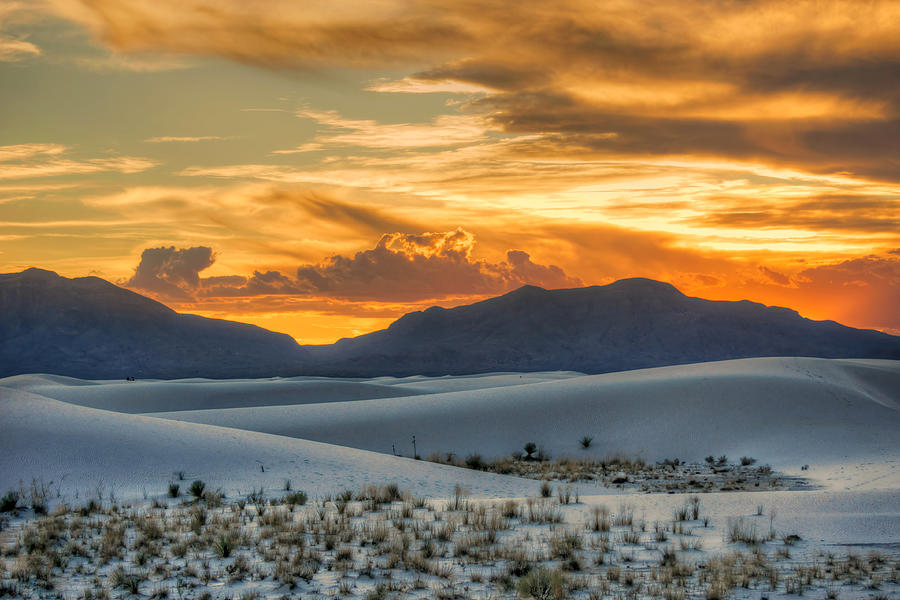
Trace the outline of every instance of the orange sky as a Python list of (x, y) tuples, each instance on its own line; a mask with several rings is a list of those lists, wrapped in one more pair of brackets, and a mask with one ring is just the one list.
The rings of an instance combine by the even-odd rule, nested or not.
[(97, 274), (183, 310), (251, 322), (318, 344), (378, 329), (409, 310), (466, 303), (529, 283), (551, 288), (607, 283), (623, 277), (644, 276), (671, 282), (687, 294), (716, 299), (746, 299), (792, 307), (805, 316), (900, 333), (900, 5), (895, 2), (678, 1), (655, 3), (619, 0), (602, 5), (575, 0), (556, 2), (303, 2), (273, 0), (261, 5), (235, 0), (43, 0), (0, 6), (0, 271), (39, 266), (70, 276)]

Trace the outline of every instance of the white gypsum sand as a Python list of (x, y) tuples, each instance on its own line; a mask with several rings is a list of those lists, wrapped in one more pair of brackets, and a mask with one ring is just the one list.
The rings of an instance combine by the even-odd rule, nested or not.
[[(113, 585), (116, 571), (140, 577), (139, 593), (179, 595), (179, 580), (223, 598), (252, 593), (272, 599), (288, 594), (364, 597), (383, 591), (421, 598), (456, 597), (515, 597), (523, 575), (507, 580), (512, 550), (526, 550), (532, 568), (561, 569), (566, 561), (553, 553), (565, 531), (578, 532), (580, 571), (562, 572), (573, 598), (590, 598), (591, 590), (661, 597), (715, 597), (717, 583), (703, 573), (724, 577), (719, 558), (740, 554), (766, 577), (749, 578), (749, 589), (728, 588), (736, 598), (783, 597), (808, 578), (807, 596), (867, 597), (898, 592), (900, 527), (899, 422), (900, 362), (779, 358), (730, 361), (591, 376), (574, 373), (510, 373), (460, 377), (353, 380), (313, 378), (224, 381), (198, 379), (173, 382), (88, 382), (40, 374), (0, 379), (0, 492), (22, 488), (25, 505), (32, 480), (50, 494), (49, 503), (77, 507), (97, 498), (107, 517), (130, 527), (120, 556), (101, 566), (91, 546), (46, 572), (56, 592), (81, 597), (85, 588), (122, 597), (127, 587)], [(699, 462), (705, 455), (752, 456), (785, 471), (811, 477), (821, 488), (810, 491), (701, 493), (702, 517), (682, 524), (673, 516), (690, 498), (685, 494), (635, 494), (579, 483), (552, 482), (552, 498), (539, 499), (541, 482), (390, 456), (391, 449), (410, 455), (413, 434), (420, 454), (440, 451), (505, 456), (533, 440), (554, 456), (602, 456), (617, 452), (653, 460), (675, 457)], [(441, 514), (460, 485), (472, 495), (471, 510), (440, 517), (458, 523), (456, 538), (430, 541), (439, 553), (426, 558), (434, 514), (423, 507), (409, 512), (400, 501), (365, 516), (361, 500), (348, 526), (359, 531), (344, 541), (326, 532), (338, 524), (335, 494), (391, 483), (429, 501)], [(278, 557), (298, 556), (299, 550), (278, 546), (254, 506), (234, 512), (255, 489), (278, 503), (287, 479), (314, 502), (291, 517), (306, 528), (303, 548), (319, 561), (315, 575), (292, 588), (280, 579)], [(1, 534), (9, 559), (0, 580), (27, 596), (41, 584), (25, 566), (40, 567), (38, 555), (26, 554), (25, 531), (43, 526), (25, 509)], [(477, 541), (491, 532), (463, 522), (478, 519), (476, 505), (499, 505), (516, 497), (523, 515), (530, 503), (563, 517), (565, 523), (528, 523), (528, 518), (513, 518), (493, 542)], [(613, 526), (606, 543), (589, 527), (598, 507), (633, 513), (633, 525)], [(222, 508), (182, 501), (194, 478), (226, 493)], [(236, 514), (242, 541), (230, 558), (217, 555), (216, 537)], [(666, 549), (694, 568), (681, 584), (666, 582)], [(146, 541), (144, 513), (177, 532), (161, 541)], [(382, 520), (391, 531), (383, 546), (370, 541), (365, 519)], [(210, 511), (195, 540), (187, 525), (195, 508)], [(752, 546), (729, 539), (733, 528), (766, 539)], [(578, 503), (559, 506), (558, 491), (578, 492)], [(410, 546), (391, 567), (393, 549), (406, 536)], [(134, 503), (136, 513), (111, 513), (113, 503)], [(169, 482), (180, 485), (181, 499), (166, 498)], [(589, 449), (578, 446), (583, 435), (594, 437)], [(258, 511), (269, 515), (284, 509), (274, 505)], [(768, 591), (768, 577), (776, 577), (775, 592)], [(63, 517), (77, 527), (77, 513)], [(154, 500), (170, 508), (152, 509)], [(69, 556), (61, 545), (55, 556)]]

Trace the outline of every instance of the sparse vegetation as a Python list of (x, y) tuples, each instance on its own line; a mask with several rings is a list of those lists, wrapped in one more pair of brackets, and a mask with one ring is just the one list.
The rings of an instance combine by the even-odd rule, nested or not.
[[(452, 453), (430, 455), (426, 460), (472, 469), (548, 481), (555, 480), (572, 483), (583, 481), (644, 491), (695, 493), (717, 491), (762, 491), (783, 489), (788, 485), (797, 488), (806, 485), (805, 480), (773, 472), (769, 466), (729, 465), (724, 455), (717, 458), (708, 455), (704, 464), (686, 463), (678, 458), (666, 459), (651, 465), (638, 458), (617, 455), (601, 459), (563, 457), (552, 461), (532, 442), (525, 445), (525, 455), (490, 459), (474, 452), (461, 461)], [(583, 447), (591, 438), (586, 436), (580, 442)]]
[(880, 554), (792, 558), (789, 548), (799, 555), (807, 551), (798, 534), (760, 536), (754, 515), (726, 520), (724, 553), (704, 551), (704, 539), (723, 534), (704, 528), (699, 495), (669, 504), (669, 516), (648, 524), (641, 509), (624, 502), (613, 512), (602, 506), (590, 506), (584, 521), (568, 524), (565, 517), (585, 513), (565, 506), (572, 487), (558, 484), (548, 496), (495, 502), (473, 499), (459, 486), (447, 502), (426, 501), (389, 484), (309, 500), (304, 492), (280, 490), (268, 494), (261, 488), (214, 506), (205, 501), (134, 505), (93, 503), (89, 510), (60, 507), (46, 517), (20, 511), (19, 533), (4, 546), (0, 569), (0, 590), (11, 597), (57, 596), (96, 600), (138, 595), (157, 600), (172, 598), (244, 598), (321, 596), (324, 588), (347, 598), (433, 597), (438, 598), (646, 598), (651, 599), (728, 598), (738, 589), (822, 597), (892, 594), (898, 591), (899, 557)]

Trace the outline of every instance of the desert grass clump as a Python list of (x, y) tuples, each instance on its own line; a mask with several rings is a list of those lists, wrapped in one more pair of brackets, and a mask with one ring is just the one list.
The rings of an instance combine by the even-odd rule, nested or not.
[(112, 522), (108, 522), (103, 526), (100, 544), (100, 557), (102, 561), (107, 562), (113, 559), (121, 558), (125, 549), (125, 527), (121, 524)]
[(218, 535), (213, 545), (214, 550), (217, 556), (221, 558), (229, 558), (238, 545), (238, 536), (230, 532), (229, 532)]
[(465, 464), (467, 468), (475, 470), (485, 470), (487, 466), (482, 456), (478, 453), (474, 453), (467, 456), (465, 460)]
[(168, 496), (171, 498), (175, 498), (179, 497), (180, 493), (180, 484), (172, 482), (168, 486)]
[(551, 523), (558, 523), (562, 522), (562, 515), (545, 499), (540, 499), (528, 498), (526, 502), (527, 511), (526, 512), (526, 518), (529, 523), (536, 523), (540, 524)]
[(628, 504), (620, 505), (619, 510), (616, 514), (613, 520), (613, 525), (621, 527), (629, 527), (633, 526), (634, 518), (633, 520), (634, 510), (633, 506)]
[(144, 579), (142, 575), (135, 573), (126, 572), (122, 567), (119, 567), (110, 574), (109, 581), (110, 587), (114, 589), (123, 589), (129, 593), (136, 595), (140, 594), (140, 585)]
[(689, 498), (689, 504), (691, 511), (691, 519), (695, 521), (700, 518), (700, 497), (694, 495)]
[(756, 525), (747, 521), (744, 517), (730, 517), (727, 521), (727, 538), (730, 543), (743, 543), (754, 546), (764, 542), (760, 536), (757, 531)]
[(308, 495), (302, 491), (297, 491), (286, 494), (283, 498), (283, 502), (289, 506), (292, 512), (295, 506), (304, 506), (308, 501)]
[(17, 509), (19, 498), (19, 493), (14, 490), (10, 490), (0, 498), (0, 512), (11, 512)]
[(543, 567), (539, 567), (521, 578), (517, 585), (517, 590), (520, 597), (538, 600), (562, 600), (566, 595), (567, 584), (565, 574), (559, 569), (551, 571)]
[(595, 506), (592, 510), (592, 517), (590, 521), (590, 529), (595, 532), (609, 532), (611, 529), (611, 523), (609, 515), (609, 510), (604, 506)]
[(552, 495), (552, 487), (548, 481), (543, 481), (540, 488), (541, 497), (546, 498), (550, 498)]
[(189, 492), (194, 498), (198, 500), (202, 499), (204, 492), (206, 488), (206, 484), (201, 480), (194, 480), (189, 487)]
[(579, 441), (580, 444), (583, 449), (586, 449), (590, 447), (592, 443), (593, 439), (591, 436), (584, 435)]

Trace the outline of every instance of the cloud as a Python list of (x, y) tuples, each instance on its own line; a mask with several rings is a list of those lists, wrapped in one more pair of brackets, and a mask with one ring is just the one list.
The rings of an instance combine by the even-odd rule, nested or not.
[(277, 271), (269, 271), (265, 272), (255, 271), (251, 277), (233, 276), (225, 276), (205, 278), (201, 281), (202, 289), (197, 291), (200, 298), (221, 298), (251, 296), (305, 295), (309, 291), (300, 286), (297, 281)]
[[(273, 0), (264, 12), (241, 1), (169, 0), (136, 3), (123, 0), (51, 0), (58, 13), (89, 27), (99, 39), (116, 50), (221, 56), (246, 63), (276, 67), (375, 66), (407, 65), (421, 68), (393, 82), (376, 83), (369, 89), (476, 93), (467, 106), (510, 134), (553, 137), (561, 157), (590, 151), (618, 156), (711, 156), (796, 167), (819, 173), (845, 172), (898, 182), (896, 157), (900, 148), (900, 95), (897, 84), (900, 50), (900, 6), (890, 0), (857, 3), (835, 0), (784, 3), (776, 0), (712, 3), (696, 0), (648, 4), (639, 0), (623, 0), (599, 10), (588, 0), (563, 0), (550, 7), (536, 0), (518, 1), (514, 21), (504, 3), (384, 1), (365, 6), (343, 1), (296, 3), (286, 0)], [(386, 137), (351, 131), (343, 136), (347, 143), (385, 143)]]
[(138, 173), (156, 166), (156, 162), (145, 158), (131, 157), (96, 158), (77, 160), (66, 158), (62, 156), (70, 151), (70, 147), (57, 144), (34, 143), (16, 145), (0, 146), (0, 179), (23, 179), (103, 172), (118, 172), (128, 174)]
[(417, 301), (454, 295), (494, 295), (528, 284), (551, 288), (580, 286), (583, 282), (565, 274), (559, 267), (535, 264), (526, 252), (516, 250), (508, 252), (506, 261), (495, 263), (473, 258), (474, 235), (462, 229), (449, 232), (437, 232), (414, 235), (397, 233), (385, 234), (372, 249), (359, 252), (352, 256), (334, 255), (319, 265), (302, 265), (297, 272), (297, 279), (311, 291), (335, 297), (388, 301)]
[(180, 239), (229, 244), (229, 259), (255, 265), (261, 260), (280, 267), (317, 259), (330, 252), (356, 248), (385, 231), (414, 231), (423, 229), (414, 217), (417, 211), (412, 207), (405, 209), (397, 196), (380, 202), (377, 198), (361, 199), (351, 194), (291, 185), (252, 184), (225, 187), (209, 186), (184, 187), (150, 186), (133, 187), (117, 193), (86, 198), (82, 201), (91, 208), (113, 213), (135, 224), (173, 229), (179, 233)]
[(29, 57), (40, 56), (42, 53), (39, 47), (34, 44), (23, 39), (19, 39), (13, 38), (0, 34), (0, 62), (15, 62)]
[(486, 132), (486, 126), (483, 118), (471, 115), (441, 115), (431, 123), (414, 123), (380, 124), (372, 120), (354, 120), (343, 118), (335, 111), (320, 112), (306, 109), (298, 112), (296, 116), (314, 120), (327, 131), (316, 136), (305, 148), (318, 150), (327, 145), (360, 147), (382, 149), (427, 148), (470, 144), (483, 139)]
[(259, 296), (298, 296), (312, 298), (383, 302), (414, 302), (452, 297), (495, 295), (529, 284), (550, 288), (581, 286), (581, 280), (568, 276), (560, 267), (535, 263), (526, 251), (509, 250), (506, 260), (494, 263), (472, 257), (475, 236), (461, 228), (453, 231), (415, 234), (398, 233), (384, 234), (373, 249), (357, 252), (354, 256), (332, 255), (319, 264), (301, 264), (294, 278), (275, 270), (255, 272), (249, 277), (236, 275), (201, 278), (199, 274), (213, 264), (215, 258), (211, 248), (205, 246), (177, 249), (173, 246), (145, 249), (134, 274), (124, 285), (167, 299), (183, 302)]
[(187, 300), (200, 286), (199, 272), (213, 265), (215, 258), (211, 248), (203, 246), (180, 249), (171, 247), (148, 248), (142, 252), (140, 261), (132, 277), (123, 285), (167, 298)]
[(760, 272), (769, 280), (779, 285), (785, 286), (789, 285), (791, 281), (789, 276), (778, 272), (761, 265), (758, 268)]
[(300, 5), (289, 0), (272, 0), (263, 11), (238, 0), (221, 0), (216, 2), (163, 0), (137, 3), (120, 0), (50, 0), (57, 14), (87, 25), (98, 38), (113, 48), (127, 52), (155, 50), (181, 54), (224, 56), (243, 63), (304, 68), (334, 64), (355, 66), (415, 61), (438, 56), (463, 42), (474, 43), (474, 39), (465, 22), (451, 10), (445, 11), (434, 4), (387, 0), (366, 4), (347, 1), (310, 1)]
[(145, 139), (144, 141), (148, 143), (188, 142), (215, 141), (233, 139), (229, 137), (217, 136), (161, 136)]

